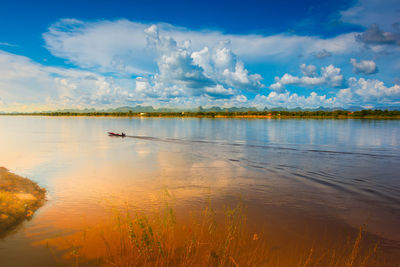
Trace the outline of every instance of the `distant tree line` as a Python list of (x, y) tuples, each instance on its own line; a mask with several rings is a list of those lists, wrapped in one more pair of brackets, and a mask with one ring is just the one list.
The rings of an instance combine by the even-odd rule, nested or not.
[(266, 110), (262, 111), (237, 111), (239, 112), (221, 111), (173, 112), (134, 112), (130, 111), (126, 112), (48, 112), (26, 113), (4, 113), (0, 115), (21, 115), (44, 116), (99, 116), (122, 117), (212, 117), (261, 117), (284, 118), (400, 118), (400, 110), (382, 110), (376, 109), (374, 110), (367, 110), (355, 111), (353, 112), (344, 110), (326, 111), (321, 110), (315, 111), (270, 111)]

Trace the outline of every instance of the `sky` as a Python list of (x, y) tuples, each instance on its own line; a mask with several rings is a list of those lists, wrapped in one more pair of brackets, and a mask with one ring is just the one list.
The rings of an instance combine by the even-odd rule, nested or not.
[(191, 108), (200, 106), (276, 108), (349, 108), (355, 106), (365, 108), (400, 107), (400, 5), (398, 0), (254, 1), (157, 1), (87, 0), (33, 1), (1, 0), (0, 8), (0, 112), (24, 112), (79, 108), (112, 108), (124, 106), (149, 105), (156, 107)]

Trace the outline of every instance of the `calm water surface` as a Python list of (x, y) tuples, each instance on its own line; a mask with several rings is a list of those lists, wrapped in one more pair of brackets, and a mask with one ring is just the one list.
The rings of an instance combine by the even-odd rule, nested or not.
[[(400, 253), (400, 121), (380, 120), (273, 120), (149, 118), (92, 118), (22, 117), (0, 116), (0, 165), (16, 173), (30, 178), (48, 190), (48, 202), (37, 212), (32, 220), (23, 224), (17, 231), (0, 241), (0, 257), (2, 266), (54, 266), (54, 260), (46, 246), (47, 241), (69, 235), (86, 227), (94, 226), (104, 219), (110, 205), (123, 206), (126, 202), (138, 209), (149, 210), (159, 205), (158, 197), (163, 190), (168, 189), (174, 196), (176, 208), (183, 217), (188, 211), (204, 206), (205, 200), (210, 197), (217, 207), (232, 203), (241, 197), (248, 207), (250, 222), (270, 230), (269, 239), (283, 244), (313, 242), (324, 239), (324, 243), (363, 225), (374, 236), (382, 241), (392, 254)], [(132, 137), (114, 138), (107, 136), (106, 131), (124, 132)]]

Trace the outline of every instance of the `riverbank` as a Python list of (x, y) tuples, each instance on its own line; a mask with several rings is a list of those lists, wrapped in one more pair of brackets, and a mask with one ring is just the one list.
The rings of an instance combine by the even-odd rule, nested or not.
[(0, 237), (4, 236), (22, 222), (31, 218), (36, 210), (44, 204), (46, 191), (34, 182), (28, 179), (9, 172), (6, 168), (0, 166)]

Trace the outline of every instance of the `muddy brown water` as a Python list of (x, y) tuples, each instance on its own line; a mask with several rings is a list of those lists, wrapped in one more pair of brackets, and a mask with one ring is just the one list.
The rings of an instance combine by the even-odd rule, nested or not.
[[(0, 116), (0, 164), (11, 171), (34, 180), (47, 189), (48, 201), (30, 220), (0, 241), (1, 266), (54, 266), (56, 259), (66, 256), (62, 250), (49, 252), (46, 243), (70, 236), (83, 229), (97, 225), (107, 218), (110, 205), (121, 207), (127, 203), (141, 210), (150, 210), (160, 205), (159, 196), (166, 188), (174, 195), (174, 203), (178, 217), (184, 220), (189, 211), (202, 209), (206, 200), (210, 197), (217, 210), (236, 203), (239, 197), (246, 205), (250, 224), (256, 231), (263, 232), (280, 255), (290, 255), (309, 247), (334, 247), (354, 236), (360, 226), (367, 230), (367, 239), (382, 244), (381, 249), (389, 260), (387, 266), (399, 264), (400, 243), (400, 120), (312, 120), (157, 118), (100, 118)], [(122, 138), (107, 136), (108, 131), (127, 133), (128, 137)]]

